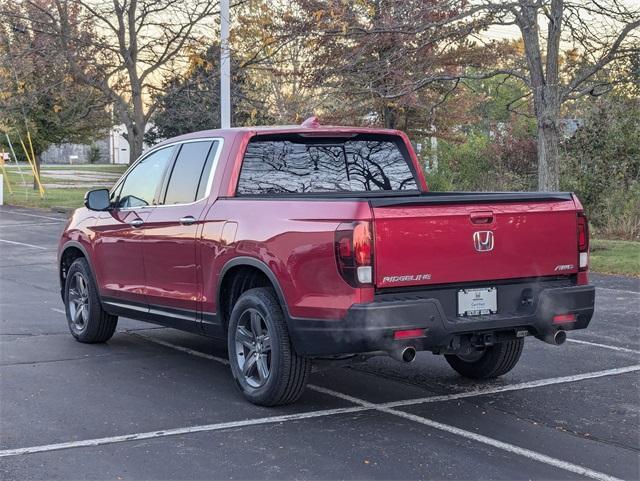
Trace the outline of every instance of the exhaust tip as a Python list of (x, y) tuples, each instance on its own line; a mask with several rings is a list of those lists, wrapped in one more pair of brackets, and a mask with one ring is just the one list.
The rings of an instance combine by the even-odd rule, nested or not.
[(416, 349), (411, 346), (409, 346), (398, 348), (388, 351), (389, 355), (394, 359), (401, 362), (408, 363), (413, 362), (416, 356)]
[(567, 337), (566, 332), (563, 330), (559, 330), (555, 333), (554, 338), (554, 340), (556, 345), (561, 345), (566, 341)]
[(403, 361), (407, 363), (413, 362), (416, 356), (416, 352), (415, 348), (411, 347), (406, 347), (402, 352), (401, 356)]

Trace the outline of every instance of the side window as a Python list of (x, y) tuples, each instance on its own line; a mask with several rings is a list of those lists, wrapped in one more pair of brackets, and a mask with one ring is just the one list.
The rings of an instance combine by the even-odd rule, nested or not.
[(139, 163), (129, 172), (122, 185), (120, 192), (118, 205), (120, 208), (135, 207), (140, 207), (153, 205), (156, 192), (162, 181), (166, 169), (172, 157), (174, 147), (170, 146), (159, 150), (148, 156)]
[(201, 141), (197, 142), (187, 142), (182, 145), (174, 163), (167, 187), (164, 202), (165, 205), (190, 203), (200, 199), (200, 184), (208, 182), (208, 172), (205, 179), (205, 171), (210, 157), (209, 153), (213, 150), (211, 141)]

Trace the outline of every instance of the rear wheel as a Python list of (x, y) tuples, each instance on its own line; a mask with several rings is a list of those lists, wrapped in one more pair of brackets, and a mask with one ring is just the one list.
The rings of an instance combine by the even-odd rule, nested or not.
[(105, 312), (102, 308), (95, 284), (87, 261), (83, 258), (77, 258), (68, 270), (65, 283), (64, 296), (66, 315), (70, 331), (76, 340), (85, 343), (100, 343), (105, 342), (111, 338), (116, 328), (118, 318)]
[(521, 356), (524, 344), (524, 339), (520, 338), (498, 343), (467, 355), (445, 355), (445, 358), (452, 368), (460, 374), (465, 377), (473, 379), (488, 379), (497, 377), (507, 373), (514, 368)]
[(232, 310), (228, 331), (228, 345), (229, 357), (232, 373), (237, 384), (245, 397), (251, 402), (258, 405), (271, 406), (293, 403), (301, 396), (312, 368), (310, 360), (298, 355), (291, 344), (282, 310), (272, 289), (264, 288), (256, 288), (247, 291), (241, 295)]

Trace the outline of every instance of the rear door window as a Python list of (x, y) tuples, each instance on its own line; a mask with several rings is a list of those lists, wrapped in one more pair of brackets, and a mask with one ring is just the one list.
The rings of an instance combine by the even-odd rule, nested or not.
[(417, 183), (407, 154), (399, 139), (388, 136), (358, 136), (353, 138), (309, 138), (273, 139), (263, 140), (259, 138), (249, 143), (244, 158), (237, 189), (237, 195), (294, 194), (311, 193), (397, 191), (417, 190)]
[(211, 165), (215, 152), (216, 147), (212, 141), (185, 142), (181, 147), (173, 166), (167, 185), (164, 201), (165, 205), (190, 203), (200, 199), (205, 195), (211, 169)]

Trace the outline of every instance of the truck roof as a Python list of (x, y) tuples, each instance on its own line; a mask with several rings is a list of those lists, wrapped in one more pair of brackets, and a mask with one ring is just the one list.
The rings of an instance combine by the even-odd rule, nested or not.
[(158, 144), (153, 148), (169, 143), (200, 138), (221, 137), (229, 139), (239, 136), (243, 136), (283, 134), (302, 134), (325, 135), (352, 133), (356, 134), (360, 133), (390, 135), (404, 135), (401, 131), (390, 129), (361, 127), (345, 126), (323, 126), (306, 122), (302, 125), (262, 126), (238, 127), (226, 129), (214, 129), (198, 131), (171, 138)]

